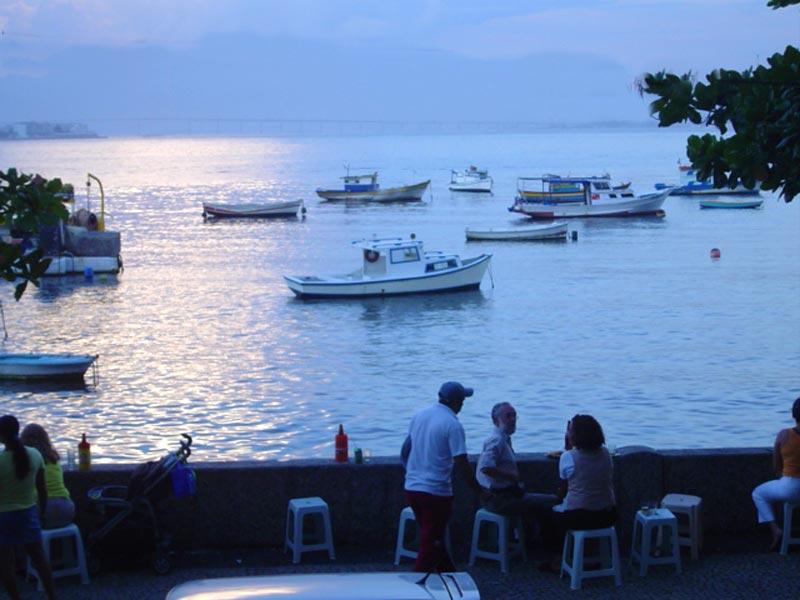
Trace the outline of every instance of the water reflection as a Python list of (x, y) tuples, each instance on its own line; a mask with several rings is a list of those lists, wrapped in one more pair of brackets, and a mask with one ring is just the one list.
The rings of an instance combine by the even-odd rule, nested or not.
[[(0, 380), (0, 393), (16, 394), (23, 395), (48, 394), (53, 392), (66, 391), (93, 393), (96, 387), (85, 380), (63, 380), (41, 381), (9, 380)], [(78, 397), (83, 394), (65, 394), (60, 397)]]
[(88, 279), (82, 275), (67, 275), (63, 276), (42, 278), (38, 287), (34, 295), (37, 300), (47, 303), (53, 302), (59, 298), (65, 298), (77, 292), (83, 291), (89, 288), (93, 288), (107, 290), (114, 290), (119, 284), (118, 275), (108, 274), (95, 275), (93, 279)]

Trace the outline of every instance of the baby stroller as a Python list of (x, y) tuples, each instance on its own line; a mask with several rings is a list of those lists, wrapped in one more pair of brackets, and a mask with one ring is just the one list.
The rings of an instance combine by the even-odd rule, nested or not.
[(166, 574), (171, 568), (170, 551), (171, 539), (159, 524), (159, 512), (172, 497), (190, 496), (194, 494), (195, 488), (194, 473), (186, 464), (191, 452), (192, 437), (183, 433), (179, 449), (164, 456), (160, 460), (148, 462), (134, 469), (128, 486), (110, 485), (90, 489), (87, 494), (92, 510), (103, 524), (88, 536), (87, 551), (90, 570), (97, 571), (100, 567), (99, 559), (101, 546), (112, 543), (116, 539), (117, 545), (133, 551), (135, 544), (130, 541), (140, 537), (144, 545), (153, 545), (152, 566), (157, 574)]

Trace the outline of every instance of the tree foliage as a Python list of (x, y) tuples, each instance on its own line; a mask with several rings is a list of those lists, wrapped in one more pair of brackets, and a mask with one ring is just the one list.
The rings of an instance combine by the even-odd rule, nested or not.
[[(698, 172), (698, 179), (712, 178), (716, 187), (734, 187), (740, 182), (751, 188), (759, 185), (764, 190), (778, 190), (787, 203), (800, 193), (800, 52), (795, 46), (787, 46), (783, 53), (776, 53), (767, 59), (767, 65), (741, 71), (718, 69), (705, 76), (705, 82), (696, 82), (691, 72), (680, 76), (665, 71), (645, 74), (639, 92), (658, 96), (650, 105), (651, 114), (658, 116), (659, 127), (668, 127), (676, 123), (687, 122), (715, 127), (720, 134), (691, 135), (687, 141), (687, 156)], [(771, 0), (767, 5), (777, 8), (800, 3), (800, 0)]]
[(0, 239), (0, 277), (10, 282), (16, 282), (15, 297), (18, 301), (24, 293), (29, 282), (38, 286), (38, 281), (50, 264), (50, 258), (45, 258), (42, 249), (29, 250), (27, 241), (36, 236), (42, 226), (52, 225), (69, 216), (59, 194), (63, 192), (64, 186), (60, 179), (47, 180), (37, 175), (19, 174), (16, 169), (11, 168), (6, 172), (0, 171), (0, 227), (8, 228), (14, 238), (23, 239), (23, 243), (10, 243)]

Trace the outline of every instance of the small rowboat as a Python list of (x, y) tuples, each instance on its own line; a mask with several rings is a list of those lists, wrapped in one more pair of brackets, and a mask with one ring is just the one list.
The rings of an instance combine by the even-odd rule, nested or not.
[(0, 354), (0, 379), (33, 380), (81, 380), (88, 369), (97, 359), (98, 355), (44, 354)]
[(567, 223), (562, 221), (547, 225), (537, 226), (503, 227), (481, 228), (466, 228), (466, 238), (470, 240), (521, 241), (566, 239), (568, 227)]
[(203, 203), (203, 218), (262, 218), (293, 217), (306, 212), (304, 205), (303, 200), (296, 200), (287, 202), (275, 203), (215, 205)]
[(699, 201), (700, 208), (706, 208), (711, 209), (715, 208), (720, 209), (751, 209), (760, 208), (764, 201), (760, 199), (726, 198), (720, 198), (718, 199), (704, 199)]

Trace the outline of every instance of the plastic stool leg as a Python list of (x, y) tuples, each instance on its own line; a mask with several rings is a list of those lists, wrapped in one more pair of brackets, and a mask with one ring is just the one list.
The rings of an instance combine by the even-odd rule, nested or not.
[(293, 564), (297, 564), (300, 562), (302, 543), (303, 545), (303, 519), (306, 517), (302, 511), (294, 512), (293, 535), (293, 543), (292, 547), (293, 551)]
[(620, 559), (617, 535), (616, 534), (616, 529), (611, 538), (610, 551), (611, 549), (611, 564), (614, 570), (615, 586), (621, 586), (622, 582)]
[(330, 514), (328, 510), (323, 512), (323, 515), (326, 541), (328, 548), (329, 560), (335, 560), (335, 554), (331, 523)]
[(510, 520), (505, 519), (497, 523), (498, 529), (498, 547), (500, 556), (501, 570), (502, 573), (508, 573), (509, 553), (508, 543), (509, 541)]
[(572, 590), (577, 590), (581, 588), (583, 573), (583, 560), (584, 540), (582, 535), (577, 535), (574, 544), (574, 548), (572, 564), (571, 582), (570, 586)]

